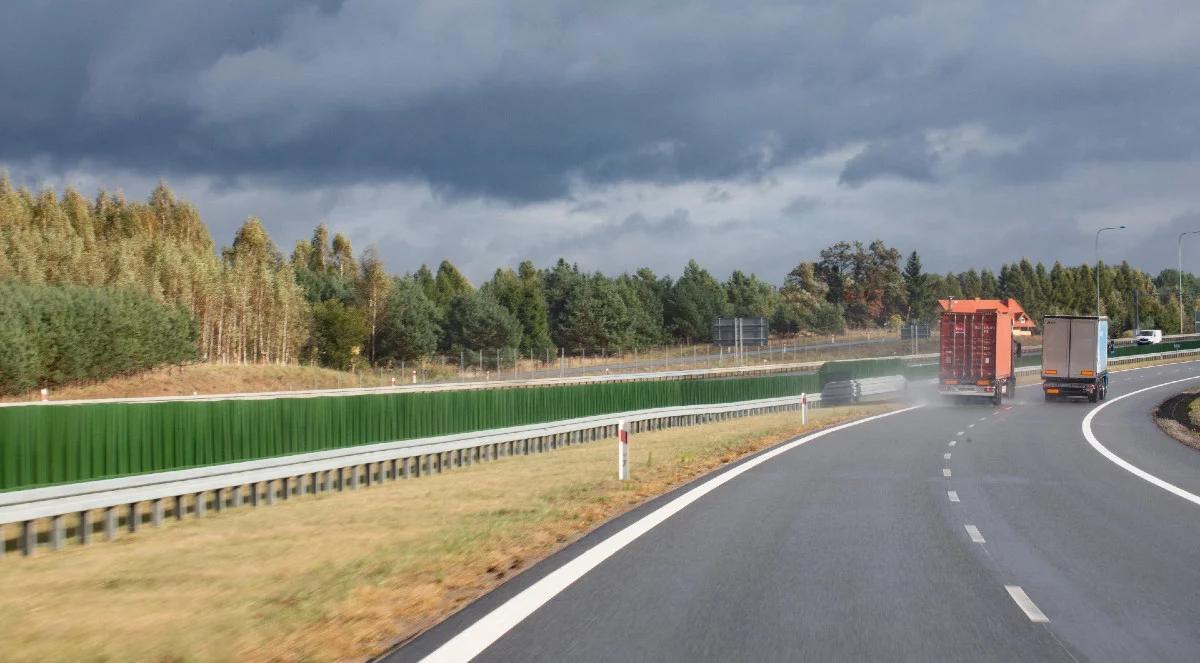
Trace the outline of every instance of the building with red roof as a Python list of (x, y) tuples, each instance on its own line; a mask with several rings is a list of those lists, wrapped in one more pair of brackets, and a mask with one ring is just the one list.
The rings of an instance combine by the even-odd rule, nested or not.
[(959, 313), (971, 313), (982, 310), (996, 310), (1010, 314), (1013, 320), (1014, 335), (1031, 335), (1036, 329), (1036, 323), (1025, 311), (1018, 301), (1012, 298), (1000, 299), (955, 299), (938, 299), (941, 310)]

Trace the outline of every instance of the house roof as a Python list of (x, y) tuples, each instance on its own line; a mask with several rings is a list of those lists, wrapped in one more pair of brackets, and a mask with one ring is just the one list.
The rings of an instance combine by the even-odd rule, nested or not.
[[(996, 310), (1008, 313), (1012, 316), (1014, 327), (1020, 329), (1036, 329), (1036, 324), (1027, 314), (1019, 302), (1012, 298), (1000, 299), (955, 299), (951, 300), (947, 299), (938, 300), (943, 311), (950, 311), (960, 313), (970, 313), (982, 310)], [(953, 301), (953, 310), (949, 303)]]

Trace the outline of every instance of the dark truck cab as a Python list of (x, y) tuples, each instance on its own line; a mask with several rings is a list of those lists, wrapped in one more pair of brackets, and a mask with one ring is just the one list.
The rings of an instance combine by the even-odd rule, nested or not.
[(1043, 321), (1042, 378), (1045, 401), (1050, 401), (1074, 397), (1086, 398), (1093, 403), (1106, 398), (1108, 383), (1108, 318), (1101, 316), (1046, 316)]

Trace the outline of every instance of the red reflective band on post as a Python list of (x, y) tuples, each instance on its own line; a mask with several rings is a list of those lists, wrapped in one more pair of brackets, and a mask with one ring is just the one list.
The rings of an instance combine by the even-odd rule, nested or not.
[(619, 441), (624, 444), (628, 444), (628, 431), (624, 429), (619, 430)]

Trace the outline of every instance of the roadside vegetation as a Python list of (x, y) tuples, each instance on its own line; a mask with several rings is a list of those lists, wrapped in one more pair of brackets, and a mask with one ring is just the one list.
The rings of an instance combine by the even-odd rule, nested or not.
[(25, 559), (10, 556), (0, 562), (0, 633), (11, 661), (81, 660), (293, 661), (360, 660), (418, 632), (610, 518), (721, 465), (810, 429), (885, 410), (886, 405), (815, 410), (807, 428), (794, 412), (635, 435), (631, 442), (631, 482), (615, 480), (615, 444), (608, 440), (526, 457), (512, 457), (427, 478), (388, 483), (357, 491), (300, 498), (260, 510), (245, 508), (121, 536), (118, 540)]
[[(102, 191), (90, 200), (74, 189), (33, 191), (14, 186), (0, 174), (0, 280), (48, 288), (76, 287), (71, 301), (111, 297), (112, 292), (136, 292), (168, 311), (186, 311), (192, 333), (181, 352), (120, 355), (82, 371), (59, 371), (53, 359), (72, 352), (56, 335), (42, 336), (18, 373), (0, 368), (0, 394), (20, 394), (36, 388), (95, 382), (178, 361), (181, 354), (219, 365), (307, 365), (364, 375), (386, 371), (479, 377), (556, 365), (555, 357), (585, 365), (660, 355), (685, 368), (689, 351), (709, 347), (711, 321), (717, 316), (766, 317), (775, 344), (801, 344), (853, 332), (893, 336), (908, 322), (932, 323), (939, 298), (1016, 298), (1035, 320), (1048, 313), (1094, 314), (1094, 267), (1034, 264), (1026, 260), (1000, 266), (940, 274), (926, 272), (916, 250), (906, 255), (881, 241), (836, 243), (823, 249), (797, 247), (797, 254), (817, 256), (768, 279), (736, 269), (722, 282), (694, 259), (675, 278), (644, 268), (617, 275), (586, 272), (563, 259), (541, 268), (528, 261), (498, 268), (488, 280), (474, 285), (451, 261), (400, 267), (401, 273), (390, 273), (375, 246), (357, 254), (346, 236), (319, 225), (287, 254), (274, 243), (260, 220), (250, 216), (225, 247), (218, 248), (196, 208), (161, 183), (144, 202), (128, 201), (122, 194)], [(1142, 327), (1178, 328), (1176, 273), (1168, 269), (1153, 277), (1124, 263), (1100, 268), (1102, 304), (1115, 336), (1133, 328), (1133, 293), (1140, 292)], [(103, 338), (115, 345), (144, 341), (156, 316), (124, 312)], [(45, 314), (38, 327), (29, 319), (0, 323), (0, 335), (31, 337), (58, 323)], [(1187, 273), (1183, 286), (1188, 302), (1200, 296), (1200, 282)]]

